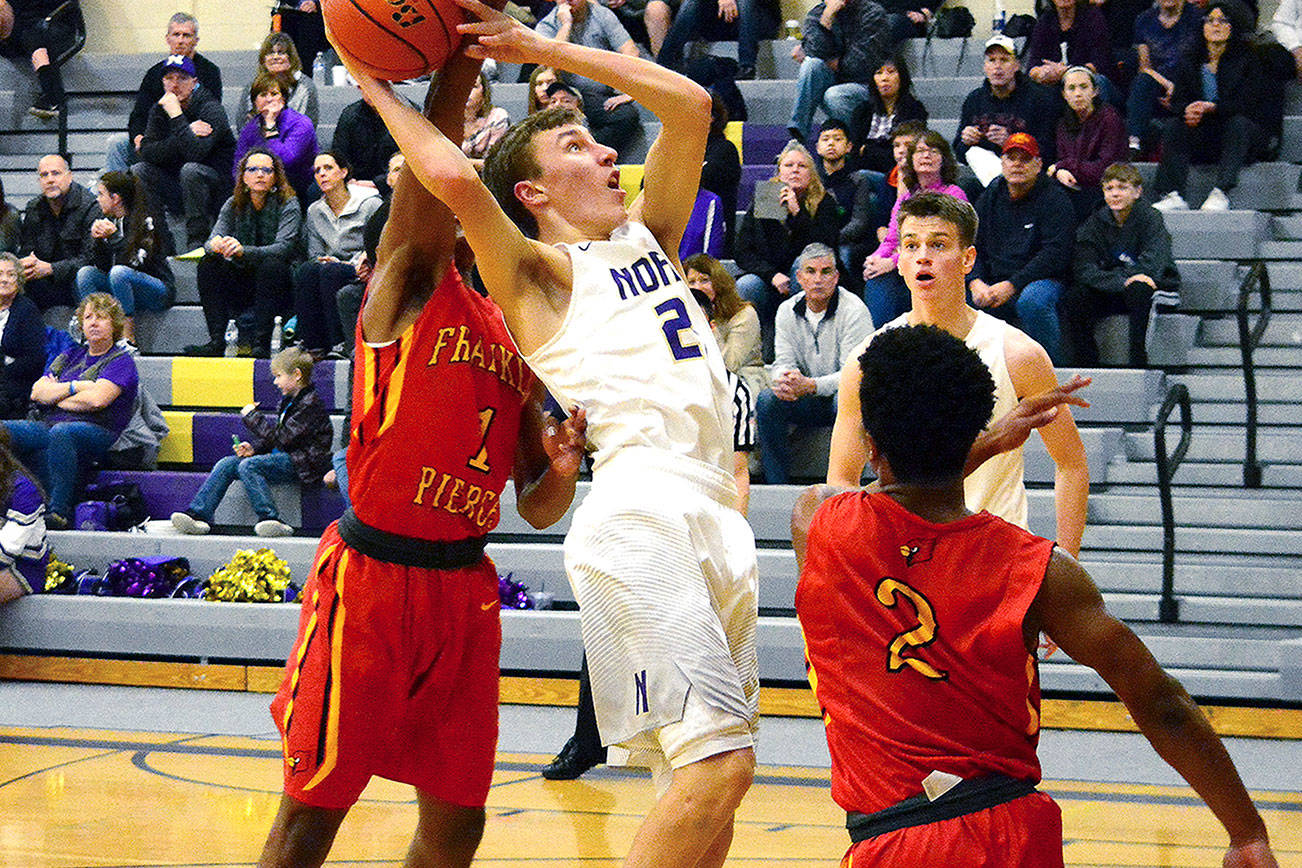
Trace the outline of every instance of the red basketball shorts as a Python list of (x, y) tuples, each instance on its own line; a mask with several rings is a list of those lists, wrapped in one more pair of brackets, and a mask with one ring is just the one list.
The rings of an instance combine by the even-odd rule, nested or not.
[(410, 784), (426, 794), (461, 807), (483, 807), (491, 781), (496, 746), (501, 632), (496, 569), (487, 557), (468, 569), (440, 570), (407, 567), (370, 559), (345, 545), (332, 523), (321, 539), (312, 573), (304, 589), (298, 636), (270, 711), (282, 735), (285, 792), (298, 801), (325, 809), (346, 809), (357, 800), (372, 775)]
[(954, 818), (892, 831), (853, 845), (843, 858), (840, 868), (872, 868), (876, 866), (904, 866), (912, 868), (1060, 868), (1064, 866), (1061, 809), (1048, 795), (1036, 792), (997, 806)]

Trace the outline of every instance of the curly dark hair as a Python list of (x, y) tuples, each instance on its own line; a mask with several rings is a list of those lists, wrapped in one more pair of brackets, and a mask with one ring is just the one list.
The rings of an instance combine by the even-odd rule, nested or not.
[(875, 337), (858, 360), (862, 373), (860, 396), (863, 423), (900, 483), (938, 486), (960, 479), (971, 446), (990, 418), (995, 402), (993, 377), (975, 350), (937, 326), (921, 325), (890, 328)]

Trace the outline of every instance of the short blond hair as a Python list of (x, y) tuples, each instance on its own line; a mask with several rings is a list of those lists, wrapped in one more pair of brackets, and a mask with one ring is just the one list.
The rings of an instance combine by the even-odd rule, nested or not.
[(315, 360), (310, 353), (298, 347), (290, 347), (280, 351), (271, 358), (270, 367), (272, 374), (298, 372), (303, 385), (310, 383)]
[(119, 301), (111, 294), (104, 292), (95, 292), (86, 296), (76, 309), (76, 319), (79, 326), (87, 310), (106, 315), (111, 319), (113, 329), (112, 340), (116, 342), (124, 336), (126, 317)]

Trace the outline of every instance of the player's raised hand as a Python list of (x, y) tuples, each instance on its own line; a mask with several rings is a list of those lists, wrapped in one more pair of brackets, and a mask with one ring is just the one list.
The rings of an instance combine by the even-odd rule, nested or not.
[(1068, 381), (1051, 390), (1021, 399), (1016, 407), (1004, 416), (992, 422), (987, 432), (983, 433), (982, 438), (990, 437), (997, 452), (1003, 452), (1021, 446), (1029, 436), (1031, 431), (1052, 422), (1058, 415), (1062, 406), (1069, 405), (1088, 407), (1090, 403), (1077, 393), (1092, 383), (1092, 378), (1076, 374)]
[(565, 478), (576, 477), (581, 469), (586, 443), (586, 410), (580, 406), (575, 408), (569, 417), (560, 425), (554, 420), (549, 420), (544, 429), (543, 446), (553, 471)]
[(1255, 840), (1245, 844), (1230, 847), (1223, 859), (1223, 868), (1278, 868), (1278, 864), (1267, 841)]
[(467, 12), (471, 19), (457, 26), (457, 31), (464, 36), (473, 37), (477, 40), (469, 44), (463, 43), (468, 56), (479, 59), (491, 58), (508, 63), (522, 63), (541, 62), (546, 48), (551, 41), (502, 12), (478, 0), (455, 0), (460, 7)]

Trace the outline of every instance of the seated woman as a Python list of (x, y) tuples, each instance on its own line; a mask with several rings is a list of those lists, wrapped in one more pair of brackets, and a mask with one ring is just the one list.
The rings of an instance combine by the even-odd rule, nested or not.
[(1056, 137), (1057, 161), (1046, 169), (1046, 174), (1063, 185), (1071, 198), (1078, 224), (1102, 204), (1101, 180), (1103, 172), (1108, 166), (1125, 158), (1128, 146), (1124, 121), (1113, 107), (1102, 100), (1097, 88), (1098, 76), (1086, 67), (1074, 66), (1062, 77), (1062, 91), (1067, 107), (1057, 126)]
[(1188, 58), (1177, 67), (1172, 104), (1173, 116), (1163, 133), (1163, 151), (1154, 182), (1155, 208), (1166, 211), (1189, 208), (1182, 194), (1194, 154), (1218, 166), (1217, 181), (1200, 207), (1211, 212), (1229, 209), (1228, 192), (1237, 186), (1240, 169), (1261, 155), (1266, 144), (1268, 102), (1260, 97), (1264, 74), (1248, 42), (1251, 32), (1249, 12), (1234, 0), (1212, 0), (1203, 18), (1203, 37), (1193, 58)]
[(792, 269), (797, 255), (810, 243), (819, 242), (835, 248), (845, 216), (835, 198), (826, 192), (815, 170), (812, 156), (804, 146), (793, 138), (778, 156), (777, 172), (770, 182), (779, 182), (776, 207), (779, 216), (757, 216), (756, 209), (767, 207), (758, 200), (764, 184), (757, 185), (757, 196), (742, 218), (736, 235), (735, 258), (743, 273), (736, 282), (741, 297), (755, 306), (761, 325), (765, 358), (771, 358), (774, 321), (777, 308), (793, 291)]
[(315, 126), (310, 119), (287, 105), (284, 94), (287, 80), (286, 75), (260, 72), (249, 89), (253, 99), (254, 110), (239, 133), (234, 155), (235, 165), (239, 164), (244, 154), (259, 144), (280, 158), (291, 185), (301, 202), (312, 188), (313, 162), (318, 150)]
[(552, 67), (544, 66), (536, 66), (530, 76), (528, 94), (528, 110), (529, 114), (549, 106), (548, 88), (559, 80), (556, 70)]
[(928, 110), (913, 93), (911, 75), (903, 54), (882, 62), (875, 72), (869, 86), (869, 99), (856, 112), (851, 124), (851, 134), (859, 153), (861, 166), (885, 176), (896, 166), (893, 145), (893, 132), (899, 124), (909, 121), (925, 122), (928, 118)]
[(743, 300), (738, 294), (735, 281), (724, 266), (717, 259), (705, 254), (699, 254), (683, 260), (683, 267), (689, 287), (707, 312), (727, 369), (739, 375), (745, 382), (752, 395), (758, 394), (770, 384), (763, 364), (759, 320), (753, 305)]
[(482, 159), (491, 147), (495, 143), (504, 135), (511, 123), (510, 117), (504, 108), (494, 106), (491, 93), (491, 87), (485, 74), (481, 71), (475, 84), (471, 89), (465, 111), (464, 130), (462, 145), (463, 152), (472, 159)]
[(129, 422), (138, 386), (138, 374), (132, 352), (117, 343), (122, 337), (125, 319), (120, 303), (108, 293), (94, 293), (83, 299), (76, 313), (86, 343), (77, 345), (56, 357), (32, 387), (30, 398), (39, 408), (39, 420), (5, 420), (16, 456), (38, 479), (49, 495), (48, 527), (57, 530), (68, 528), (82, 473), (104, 456)]
[(123, 337), (134, 345), (136, 339), (133, 318), (137, 306), (154, 311), (166, 310), (173, 303), (175, 296), (174, 277), (167, 257), (173, 253), (174, 241), (161, 216), (151, 213), (143, 184), (137, 176), (118, 172), (106, 172), (97, 185), (97, 200), (103, 216), (92, 222), (90, 245), (92, 263), (79, 269), (76, 276), (77, 295), (81, 300), (93, 293), (109, 292), (119, 301), (125, 316)]
[(1114, 91), (1107, 77), (1111, 70), (1111, 50), (1106, 20), (1098, 6), (1084, 0), (1053, 0), (1052, 5), (1039, 15), (1026, 47), (1025, 67), (1031, 80), (1052, 87), (1057, 87), (1068, 68), (1076, 65), (1088, 67), (1104, 78), (1099, 85), (1105, 99), (1112, 101)]
[[(287, 89), (284, 96), (287, 107), (308, 118), (315, 127), (319, 122), (319, 110), (318, 83), (304, 73), (299, 54), (292, 39), (286, 34), (272, 32), (265, 37), (259, 52), (258, 66), (255, 78), (264, 73), (286, 77)], [(241, 94), (238, 109), (234, 116), (239, 120), (253, 115), (253, 92), (247, 87)]]
[(875, 327), (881, 327), (910, 309), (909, 292), (897, 269), (899, 240), (897, 220), (901, 204), (913, 195), (922, 192), (941, 192), (966, 201), (965, 193), (956, 185), (957, 163), (944, 136), (933, 130), (926, 130), (909, 148), (908, 160), (900, 170), (901, 188), (886, 226), (885, 236), (875, 251), (866, 258), (863, 265), (865, 283), (864, 297)]
[(57, 9), (64, 4), (63, 0), (0, 0), (0, 56), (28, 61), (36, 76), (39, 96), (29, 109), (29, 113), (43, 119), (55, 118), (65, 102), (65, 94), (60, 69), (53, 62), (54, 57), (75, 41), (77, 34), (65, 15), (47, 23), (46, 19)]
[(247, 404), (241, 411), (242, 422), (253, 433), (253, 442), (245, 440), (233, 445), (234, 453), (219, 460), (185, 511), (173, 513), (171, 519), (174, 528), (184, 534), (205, 534), (209, 532), (214, 513), (230, 485), (238, 478), (242, 481), (258, 520), (253, 529), (259, 537), (291, 536), (294, 528), (280, 520), (268, 484), (296, 480), (304, 484), (321, 484), (331, 465), (332, 423), (311, 381), (313, 362), (311, 355), (297, 348), (287, 348), (273, 357), (269, 366), (276, 385), (283, 397), (273, 413), (260, 413), (257, 403)]
[(222, 207), (197, 269), (198, 291), (210, 340), (184, 348), (187, 355), (216, 356), (224, 354), (226, 325), (231, 318), (240, 321), (240, 343), (246, 352), (262, 357), (268, 354), (274, 316), (286, 314), (292, 306), (292, 266), (303, 215), (279, 158), (261, 145), (247, 152), (239, 163), (233, 196)]
[(297, 320), (296, 337), (306, 349), (321, 359), (331, 352), (343, 353), (345, 339), (337, 308), (337, 293), (342, 287), (359, 280), (359, 269), (364, 259), (364, 228), (368, 219), (383, 203), (374, 189), (354, 188), (349, 185), (350, 167), (345, 157), (327, 149), (318, 154), (314, 162), (315, 180), (323, 195), (307, 209), (303, 237), (308, 259), (296, 269), (294, 276), (294, 303)]
[(27, 415), (32, 386), (46, 365), (45, 330), (40, 311), (32, 301), (23, 294), (25, 278), (19, 259), (11, 252), (0, 253), (0, 318), (4, 318), (0, 330), (0, 419), (20, 419)]
[(45, 591), (46, 569), (50, 556), (46, 530), (44, 493), (37, 482), (25, 470), (11, 452), (8, 429), (0, 426), (0, 547), (0, 605), (23, 595)]

